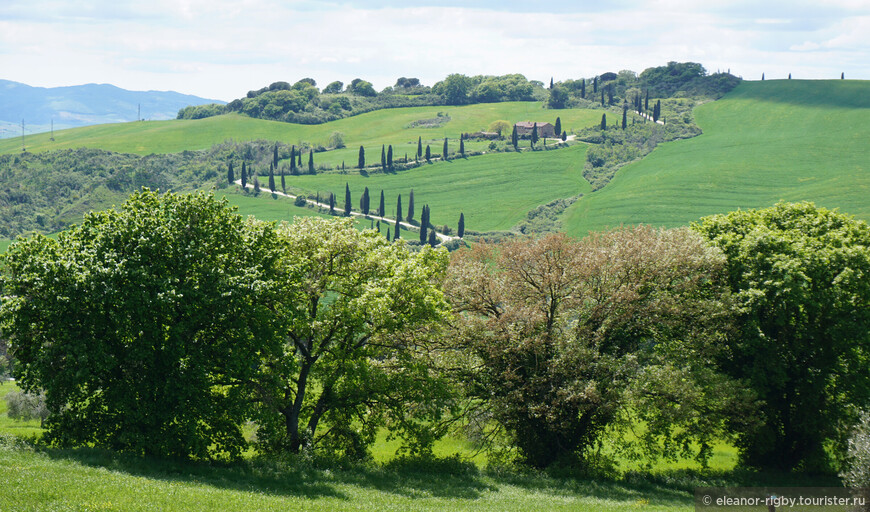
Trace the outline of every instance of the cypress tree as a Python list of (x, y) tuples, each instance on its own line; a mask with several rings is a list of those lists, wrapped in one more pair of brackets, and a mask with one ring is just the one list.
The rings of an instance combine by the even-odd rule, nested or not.
[(418, 158), (422, 157), (423, 154), (421, 137), (418, 137), (418, 143), (417, 154), (417, 158)]
[(442, 159), (446, 161), (447, 159), (448, 161), (448, 139), (445, 137), (443, 145)]
[(361, 199), (361, 210), (364, 215), (369, 215), (370, 200), (369, 191), (368, 187), (365, 187), (363, 195)]
[(792, 77), (791, 73), (789, 73), (788, 78), (790, 81), (792, 78)]
[(614, 103), (613, 89), (613, 85), (611, 83), (607, 88), (608, 104), (611, 105)]
[(598, 90), (597, 84), (598, 86), (597, 75), (593, 80), (593, 94), (595, 94), (599, 91)]
[(313, 151), (309, 151), (309, 155), (308, 170), (309, 174), (315, 174), (314, 160), (313, 157), (314, 152)]
[(379, 207), (378, 212), (378, 216), (382, 218), (385, 216), (385, 200), (384, 191), (382, 190), (381, 189)]
[(376, 224), (376, 228), (378, 233), (380, 233), (381, 232), (380, 227), (380, 220), (378, 220)]
[(649, 110), (649, 90), (647, 90), (646, 93), (644, 105), (644, 110), (647, 111)]
[(550, 89), (551, 89), (555, 86), (554, 85), (553, 77), (551, 77), (549, 88)]
[(331, 215), (335, 215), (335, 198), (334, 194), (330, 192), (329, 201), (329, 214)]
[(385, 149), (384, 145), (382, 145), (381, 162), (382, 170), (385, 171), (387, 170), (387, 165)]
[(567, 135), (566, 131), (563, 130), (561, 134), (561, 139), (563, 142), (567, 141)]
[(429, 231), (428, 240), (428, 244), (433, 247), (437, 247), (438, 241), (437, 236), (435, 230), (431, 230)]
[(606, 114), (602, 114), (602, 117), (600, 125), (600, 129), (602, 130), (606, 130), (607, 126), (606, 119)]
[(421, 212), (420, 231), (420, 242), (425, 243), (427, 239), (428, 221), (429, 217), (428, 210), (428, 205), (424, 205)]
[(274, 147), (273, 154), (273, 167), (276, 168), (278, 167), (278, 162), (279, 158), (278, 151), (278, 147), (277, 143)]
[(841, 72), (841, 80), (845, 79), (844, 78), (844, 72)]
[(765, 76), (763, 72), (761, 79), (763, 81), (765, 80)]
[(401, 196), (399, 193), (397, 200), (396, 215), (396, 219), (397, 223), (402, 221), (403, 220), (402, 211), (402, 207)]
[(297, 170), (295, 146), (291, 146), (290, 163), (290, 168), (291, 174), (295, 174), (296, 170)]
[(301, 173), (302, 164), (303, 166), (302, 159), (302, 152), (301, 147), (297, 154), (298, 162), (297, 160), (297, 165)]
[(554, 127), (554, 133), (558, 135), (562, 133), (561, 121), (560, 117), (557, 117)]
[(426, 146), (425, 156), (427, 163), (431, 163), (431, 149), (429, 145)]
[(260, 185), (256, 173), (252, 172), (253, 176), (253, 183), (255, 195), (260, 193)]
[(270, 163), (269, 173), (269, 177), (268, 182), (270, 191), (273, 193), (276, 191), (275, 185), (274, 172), (274, 167), (272, 163)]
[(408, 209), (406, 218), (409, 222), (414, 217), (414, 213), (415, 208), (414, 201), (414, 193), (412, 188), (410, 191), (408, 205)]
[(514, 124), (511, 136), (511, 143), (514, 147), (516, 151), (518, 148), (518, 135), (517, 126), (518, 125)]
[(601, 98), (600, 102), (602, 107), (606, 106), (605, 105), (604, 92), (602, 89), (601, 94)]
[(531, 141), (531, 147), (534, 148), (534, 146), (537, 142), (539, 139), (537, 126), (536, 121), (533, 125), (533, 128), (530, 139)]
[(348, 183), (346, 181), (345, 203), (344, 208), (344, 212), (345, 216), (350, 216), (351, 212), (351, 194)]
[(661, 114), (661, 100), (657, 100), (656, 104), (654, 105), (653, 114), (653, 120), (654, 122), (658, 122), (658, 120)]
[(464, 234), (465, 227), (464, 214), (460, 212), (460, 216), (458, 224), (458, 228), (457, 233), (459, 238), (462, 238)]
[(393, 240), (399, 240), (401, 236), (400, 232), (401, 228), (401, 225), (399, 220), (397, 220), (395, 224), (395, 233), (393, 237)]
[(585, 99), (586, 92), (585, 79), (586, 78), (582, 79), (581, 80), (581, 98)]
[(460, 143), (459, 150), (460, 154), (464, 157), (465, 156), (464, 141), (464, 136), (465, 135), (461, 134), (460, 139)]
[(232, 162), (231, 160), (228, 164), (228, 171), (227, 176), (228, 180), (228, 184), (232, 185), (234, 182), (234, 171)]
[(365, 168), (365, 151), (363, 146), (361, 145), (359, 149), (358, 166), (359, 169), (361, 170)]
[(242, 188), (245, 189), (247, 184), (247, 180), (246, 163), (243, 161), (241, 172), (241, 180)]
[(282, 188), (282, 192), (286, 194), (286, 189), (285, 176), (284, 167), (282, 166), (280, 170), (281, 184)]
[(621, 126), (623, 131), (627, 128), (627, 110), (628, 108), (627, 103), (624, 103), (623, 107), (622, 124)]
[(391, 145), (389, 145), (388, 148), (386, 161), (388, 170), (391, 172), (394, 170), (393, 161), (393, 149)]

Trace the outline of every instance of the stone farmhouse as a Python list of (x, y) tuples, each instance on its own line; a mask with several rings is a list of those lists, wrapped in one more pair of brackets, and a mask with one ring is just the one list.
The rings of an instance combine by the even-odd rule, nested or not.
[(546, 137), (548, 138), (552, 138), (556, 137), (554, 126), (550, 123), (538, 123), (526, 121), (516, 123), (517, 131), (518, 136), (524, 138), (530, 137), (534, 127), (537, 123), (538, 136), (542, 138)]

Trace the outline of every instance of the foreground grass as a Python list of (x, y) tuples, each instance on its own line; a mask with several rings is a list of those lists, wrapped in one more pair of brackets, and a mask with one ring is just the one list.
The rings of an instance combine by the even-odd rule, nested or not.
[(696, 138), (663, 144), (640, 162), (623, 167), (606, 187), (585, 197), (567, 210), (564, 220), (568, 233), (581, 237), (589, 231), (626, 224), (644, 223), (669, 227), (684, 225), (710, 214), (770, 206), (780, 200), (793, 201), (809, 200), (828, 208), (838, 208), (861, 219), (870, 220), (870, 121), (870, 81), (833, 80), (829, 81), (781, 80), (743, 83), (722, 99), (697, 107), (695, 117), (704, 133)]
[[(253, 459), (230, 464), (204, 463), (131, 457), (94, 449), (61, 450), (24, 444), (17, 436), (39, 433), (38, 424), (13, 422), (5, 417), (5, 401), (0, 400), (0, 501), (0, 510), (29, 511), (151, 511), (250, 510), (254, 511), (291, 510), (473, 510), (478, 511), (537, 510), (693, 511), (692, 492), (698, 486), (821, 485), (840, 485), (834, 477), (762, 473), (717, 469), (701, 471), (665, 464), (650, 470), (602, 474), (594, 476), (552, 472), (523, 471), (518, 468), (482, 470), (476, 464), (445, 456), (429, 460), (399, 459), (387, 454), (392, 446), (381, 439), (375, 449), (375, 462), (360, 464), (314, 462), (299, 458), (281, 462)], [(468, 449), (459, 442), (450, 439), (436, 451), (443, 454)], [(8, 383), (0, 387), (0, 398), (16, 387)]]

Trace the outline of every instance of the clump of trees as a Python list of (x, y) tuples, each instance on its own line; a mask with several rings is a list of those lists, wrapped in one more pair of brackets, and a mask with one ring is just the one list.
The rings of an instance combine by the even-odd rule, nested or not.
[[(483, 242), (451, 254), (427, 246), (438, 242), (425, 205), (421, 210), (421, 238), (410, 251), (397, 229), (392, 243), (373, 230), (356, 231), (350, 219), (304, 218), (292, 226), (246, 221), (211, 195), (158, 194), (143, 189), (119, 208), (88, 215), (82, 224), (51, 239), (40, 235), (13, 244), (3, 258), (1, 321), (20, 386), (33, 397), (44, 392), (46, 440), (59, 446), (91, 445), (134, 453), (202, 458), (235, 458), (248, 446), (241, 426), (254, 421), (257, 448), (265, 453), (315, 451), (362, 459), (381, 428), (400, 438), (407, 453), (430, 454), (433, 442), (460, 422), (489, 448), (507, 447), (529, 466), (590, 462), (606, 436), (619, 454), (640, 459), (683, 456), (708, 461), (714, 441), (726, 439), (738, 445), (744, 465), (789, 470), (830, 469), (833, 459), (852, 461), (843, 474), (860, 480), (867, 424), (857, 413), (870, 401), (870, 377), (865, 366), (870, 338), (870, 227), (837, 212), (802, 203), (708, 217), (687, 229), (622, 228), (574, 240), (561, 233), (492, 245)], [(561, 202), (540, 211), (534, 219), (566, 206)]]

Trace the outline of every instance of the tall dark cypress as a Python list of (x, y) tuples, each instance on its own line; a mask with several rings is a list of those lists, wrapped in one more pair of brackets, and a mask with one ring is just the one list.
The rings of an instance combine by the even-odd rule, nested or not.
[(518, 135), (517, 126), (518, 125), (514, 124), (511, 136), (511, 144), (514, 146), (515, 150), (518, 148)]
[(270, 163), (268, 184), (270, 190), (273, 194), (276, 190), (275, 186), (274, 171), (274, 167), (272, 163)]
[(602, 117), (600, 125), (600, 129), (602, 130), (606, 130), (607, 126), (606, 119), (606, 114), (602, 114)]
[(387, 169), (387, 165), (385, 149), (384, 145), (382, 145), (381, 162), (382, 170), (386, 171)]
[(401, 195), (399, 194), (397, 199), (396, 216), (397, 223), (402, 221), (403, 219), (402, 212), (402, 208)]
[(298, 159), (297, 164), (301, 173), (302, 163), (302, 152), (301, 147), (297, 154)]
[(557, 136), (561, 134), (562, 130), (560, 117), (557, 117), (554, 127), (554, 132)]
[(314, 153), (313, 151), (309, 151), (308, 171), (311, 175), (315, 174), (314, 160), (313, 157)]
[(348, 183), (346, 182), (345, 202), (344, 207), (344, 212), (345, 216), (350, 216), (351, 212), (351, 194)]
[(408, 207), (406, 219), (409, 221), (414, 218), (414, 213), (415, 208), (414, 201), (414, 193), (412, 188), (409, 195)]
[(273, 154), (273, 167), (276, 168), (278, 167), (279, 156), (278, 153), (278, 148), (277, 143), (274, 147)]
[(602, 107), (605, 106), (604, 90), (602, 90), (601, 93), (601, 98), (600, 102)]
[(581, 79), (581, 98), (585, 99), (586, 93), (586, 91), (585, 78), (583, 79)]
[(645, 97), (644, 106), (644, 110), (647, 111), (649, 110), (649, 90), (647, 89)]
[(433, 247), (436, 247), (438, 243), (438, 239), (435, 230), (430, 230), (429, 233), (428, 240), (428, 244)]
[(247, 184), (247, 177), (246, 164), (243, 160), (243, 162), (241, 170), (241, 180), (242, 188), (245, 189)]
[(624, 103), (623, 107), (622, 124), (622, 130), (625, 130), (627, 127), (627, 113), (628, 107), (627, 103)]
[(379, 207), (378, 212), (378, 216), (382, 218), (385, 216), (385, 200), (384, 191), (382, 190), (381, 189)]
[(259, 194), (260, 192), (260, 186), (258, 178), (256, 173), (252, 171), (253, 181), (253, 185), (255, 194)]
[(422, 145), (422, 138), (420, 137), (418, 137), (418, 143), (417, 154), (417, 158), (421, 158), (423, 154)]
[(364, 169), (365, 167), (365, 151), (363, 146), (361, 145), (359, 149), (358, 164), (358, 168), (360, 169)]
[(393, 237), (393, 240), (399, 240), (401, 236), (400, 232), (401, 228), (401, 224), (399, 220), (397, 220), (395, 224), (395, 233)]
[(596, 94), (598, 91), (598, 78), (596, 75), (593, 80), (593, 94)]
[(426, 146), (425, 157), (427, 162), (430, 163), (431, 163), (431, 149), (429, 145)]
[(462, 238), (464, 234), (465, 228), (464, 213), (461, 212), (458, 224), (458, 228), (457, 233), (458, 237)]
[(329, 204), (329, 214), (331, 215), (335, 215), (335, 195), (331, 192), (330, 191)]
[(445, 137), (443, 145), (442, 158), (444, 161), (448, 160), (448, 139)]
[(387, 165), (387, 169), (391, 172), (394, 170), (393, 163), (393, 150), (392, 145), (389, 145), (387, 152), (387, 156), (386, 161)]
[(428, 205), (424, 205), (421, 212), (420, 229), (420, 242), (425, 243), (427, 239), (428, 223)]
[(533, 128), (530, 139), (531, 141), (531, 148), (532, 146), (532, 149), (539, 139), (538, 131), (537, 127), (537, 123), (536, 122), (533, 124)]
[(286, 188), (284, 167), (283, 165), (280, 169), (280, 174), (281, 182), (282, 192), (286, 194)]
[(459, 153), (464, 157), (465, 155), (464, 140), (464, 136), (462, 133), (460, 136), (460, 140)]
[(228, 184), (232, 185), (234, 182), (234, 171), (232, 162), (231, 160), (228, 164), (228, 171), (227, 176), (228, 180)]
[(291, 146), (290, 163), (290, 168), (291, 174), (295, 174), (296, 170), (297, 170), (296, 159), (296, 153), (295, 146)]
[(368, 215), (370, 207), (370, 195), (368, 187), (365, 187), (361, 201), (361, 210), (364, 215)]

